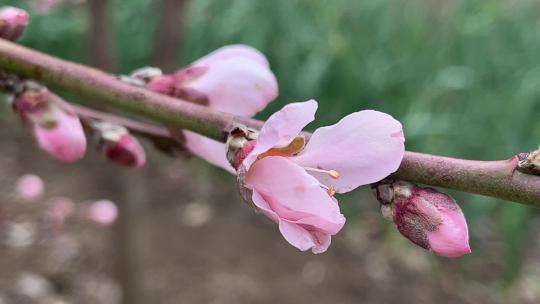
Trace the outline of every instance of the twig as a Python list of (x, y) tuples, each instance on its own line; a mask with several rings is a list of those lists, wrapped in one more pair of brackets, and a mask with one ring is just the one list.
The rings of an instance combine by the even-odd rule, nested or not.
[[(37, 80), (49, 86), (56, 86), (62, 89), (85, 96), (89, 100), (106, 104), (159, 122), (168, 127), (188, 129), (219, 141), (224, 141), (226, 132), (234, 122), (242, 123), (253, 127), (260, 127), (263, 122), (237, 117), (231, 114), (214, 111), (202, 106), (161, 95), (123, 83), (112, 76), (101, 71), (81, 65), (65, 61), (0, 39), (0, 69)], [(412, 152), (406, 152), (401, 166), (394, 175), (404, 180), (480, 194), (540, 207), (540, 176), (529, 175), (514, 171), (517, 162), (513, 159), (504, 161), (471, 161)]]

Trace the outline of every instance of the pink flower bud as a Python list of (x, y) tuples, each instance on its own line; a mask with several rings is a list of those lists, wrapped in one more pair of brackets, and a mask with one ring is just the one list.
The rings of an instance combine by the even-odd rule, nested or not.
[(136, 138), (129, 134), (123, 134), (117, 142), (109, 145), (105, 148), (105, 153), (108, 158), (113, 161), (125, 166), (132, 167), (144, 167), (146, 159), (144, 150)]
[(86, 150), (86, 139), (80, 120), (75, 114), (69, 113), (63, 110), (57, 109), (54, 114), (56, 125), (50, 128), (37, 125), (34, 125), (34, 133), (40, 147), (42, 149), (57, 159), (64, 162), (74, 162), (83, 158)]
[(115, 222), (117, 218), (118, 214), (118, 210), (116, 205), (112, 201), (108, 200), (101, 200), (95, 202), (89, 207), (87, 216), (91, 220), (101, 225), (107, 226)]
[(23, 92), (17, 95), (14, 101), (14, 108), (19, 114), (24, 123), (29, 124), (32, 128), (36, 139), (40, 148), (45, 151), (58, 160), (66, 162), (74, 162), (83, 158), (86, 150), (86, 139), (83, 128), (79, 119), (76, 114), (72, 111), (69, 105), (43, 87), (36, 88), (28, 88)]
[(123, 166), (132, 167), (144, 167), (146, 160), (145, 151), (139, 142), (136, 137), (132, 136), (126, 128), (122, 126), (107, 122), (96, 122), (92, 125), (98, 137), (98, 141), (101, 145), (104, 153), (108, 159)]
[(470, 253), (467, 222), (459, 206), (452, 197), (431, 188), (424, 188), (402, 181), (395, 182), (382, 182), (375, 186), (376, 195), (381, 203), (381, 210), (385, 216), (393, 220), (401, 234), (420, 247), (430, 250), (438, 255), (448, 257), (458, 257)]
[(20, 37), (24, 31), (27, 25), (29, 20), (29, 16), (27, 12), (21, 9), (16, 8), (12, 7), (5, 7), (0, 9), (0, 38), (12, 41), (16, 41)]
[(42, 180), (39, 176), (31, 174), (21, 176), (17, 182), (16, 189), (17, 196), (27, 201), (34, 201), (38, 199), (42, 196), (44, 189), (44, 185)]

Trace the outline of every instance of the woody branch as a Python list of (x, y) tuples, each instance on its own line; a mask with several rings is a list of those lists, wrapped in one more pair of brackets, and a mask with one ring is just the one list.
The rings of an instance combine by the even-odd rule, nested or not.
[[(202, 106), (159, 94), (140, 88), (131, 86), (106, 73), (93, 68), (65, 61), (0, 39), (0, 69), (20, 76), (34, 79), (50, 86), (81, 95), (88, 103), (99, 103), (150, 119), (167, 127), (187, 129), (223, 142), (230, 127), (235, 123), (241, 123), (256, 128), (262, 125), (261, 121), (239, 117), (226, 113), (214, 111)], [(414, 152), (406, 152), (402, 164), (393, 177), (413, 182), (484, 195), (534, 206), (540, 207), (540, 176), (525, 174), (515, 170), (518, 162), (517, 157), (499, 161), (476, 161), (451, 158)]]

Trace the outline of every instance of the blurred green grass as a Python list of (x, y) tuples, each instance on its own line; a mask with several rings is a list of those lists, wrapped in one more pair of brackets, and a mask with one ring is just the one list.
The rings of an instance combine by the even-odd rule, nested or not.
[[(178, 66), (184, 65), (222, 45), (233, 43), (244, 43), (254, 46), (267, 55), (279, 81), (281, 97), (259, 116), (264, 118), (287, 103), (315, 98), (321, 103), (318, 118), (312, 127), (334, 123), (341, 117), (353, 111), (369, 108), (388, 112), (404, 123), (408, 150), (475, 159), (501, 159), (533, 148), (540, 143), (540, 56), (540, 2), (533, 0), (508, 1), (484, 0), (438, 1), (420, 0), (282, 0), (264, 1), (242, 0), (190, 0), (186, 14), (182, 53)], [(125, 72), (149, 64), (154, 43), (157, 14), (156, 1), (138, 0), (115, 0), (112, 7), (114, 20), (111, 30), (116, 38), (120, 71)], [(46, 16), (34, 16), (22, 44), (71, 60), (88, 63), (88, 49), (86, 44), (87, 13), (84, 6), (59, 9)], [(501, 219), (498, 228), (504, 239), (508, 279), (512, 277), (518, 267), (525, 238), (515, 235), (524, 235), (536, 210), (502, 202), (493, 203), (491, 198), (453, 193), (465, 211), (473, 229), (477, 218), (488, 212)], [(21, 0), (2, 2), (21, 6)]]

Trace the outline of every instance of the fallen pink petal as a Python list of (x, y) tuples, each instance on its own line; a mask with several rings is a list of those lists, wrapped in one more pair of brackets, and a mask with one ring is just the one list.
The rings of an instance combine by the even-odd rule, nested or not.
[(115, 203), (109, 200), (100, 200), (93, 203), (89, 206), (87, 215), (89, 219), (96, 223), (101, 225), (106, 226), (113, 224), (116, 220), (118, 216), (118, 209)]
[(20, 177), (17, 182), (16, 187), (16, 192), (17, 196), (27, 201), (35, 201), (41, 198), (43, 194), (44, 190), (44, 185), (43, 181), (39, 176), (32, 174), (28, 174)]

